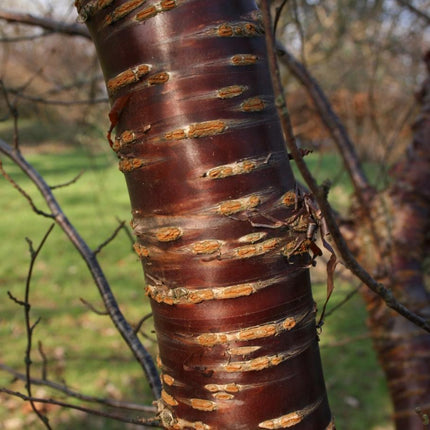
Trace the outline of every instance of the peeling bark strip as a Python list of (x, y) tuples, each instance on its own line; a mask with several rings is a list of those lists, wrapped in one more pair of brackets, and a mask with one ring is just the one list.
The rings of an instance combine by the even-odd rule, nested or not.
[(163, 427), (169, 429), (223, 430), (293, 427), (298, 430), (326, 430), (331, 421), (321, 369), (308, 271), (311, 259), (307, 251), (313, 240), (308, 235), (310, 220), (302, 197), (297, 193), (273, 104), (274, 100), (266, 58), (265, 43), (256, 5), (253, 1), (212, 0), (145, 1), (119, 0), (107, 3), (89, 0), (77, 4), (85, 14), (88, 26), (97, 47), (114, 110), (111, 131), (115, 128), (116, 138), (111, 144), (120, 159), (120, 168), (125, 174), (132, 207), (132, 226), (138, 239), (134, 248), (143, 265), (159, 344), (159, 365), (162, 371), (163, 393), (158, 402), (159, 417)]

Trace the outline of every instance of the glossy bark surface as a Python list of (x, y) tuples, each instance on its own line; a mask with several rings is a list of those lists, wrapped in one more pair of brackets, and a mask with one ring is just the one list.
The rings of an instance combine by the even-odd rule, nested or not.
[(255, 2), (226, 0), (128, 1), (77, 1), (78, 9), (86, 22), (97, 47), (112, 105), (110, 117), (117, 136), (112, 142), (128, 185), (133, 214), (132, 226), (138, 239), (135, 249), (142, 260), (159, 343), (163, 390), (159, 403), (160, 415), (164, 427), (175, 429), (264, 429), (289, 428), (314, 430), (332, 428), (321, 368), (315, 324), (315, 308), (310, 289), (307, 229), (311, 220), (292, 176), (277, 115), (266, 58), (264, 34)]

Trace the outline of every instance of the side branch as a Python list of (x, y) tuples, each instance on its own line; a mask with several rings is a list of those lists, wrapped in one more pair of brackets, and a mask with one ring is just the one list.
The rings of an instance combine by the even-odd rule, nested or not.
[(104, 417), (123, 422), (137, 425), (146, 426), (159, 427), (159, 422), (158, 418), (140, 418), (134, 419), (110, 413), (84, 407), (64, 402), (49, 398), (50, 399), (32, 397), (22, 394), (22, 393), (4, 388), (0, 388), (0, 393), (3, 393), (17, 397), (25, 401), (55, 405), (63, 407), (70, 409), (74, 409), (89, 414)]
[(61, 208), (48, 185), (35, 169), (29, 164), (19, 151), (10, 147), (7, 143), (0, 139), (0, 151), (14, 161), (36, 186), (44, 198), (56, 222), (62, 229), (78, 251), (86, 263), (103, 300), (106, 309), (109, 313), (111, 319), (146, 374), (149, 383), (155, 398), (159, 398), (161, 393), (161, 383), (152, 357), (142, 344), (127, 321), (120, 310), (107, 280), (99, 264), (95, 254), (79, 234), (63, 212)]
[[(31, 382), (32, 385), (45, 386), (62, 393), (69, 397), (72, 397), (87, 402), (100, 404), (105, 406), (142, 412), (147, 413), (155, 413), (157, 409), (153, 406), (142, 405), (108, 398), (103, 398), (87, 395), (72, 389), (66, 385), (44, 378), (41, 379), (32, 377)], [(0, 369), (8, 373), (17, 379), (24, 381), (26, 380), (26, 375), (17, 371), (14, 369), (0, 362)]]
[(430, 324), (427, 320), (412, 312), (398, 302), (394, 297), (392, 292), (376, 281), (354, 258), (337, 226), (332, 210), (327, 200), (327, 188), (319, 186), (307, 167), (299, 150), (296, 144), (289, 115), (287, 109), (279, 72), (275, 50), (275, 39), (272, 30), (269, 0), (262, 0), (262, 11), (264, 23), (266, 30), (266, 42), (268, 51), (269, 63), (278, 111), (286, 139), (286, 144), (294, 159), (303, 177), (314, 196), (325, 219), (330, 234), (339, 254), (343, 261), (346, 267), (373, 291), (381, 297), (388, 306), (418, 326), (430, 333)]
[(0, 19), (7, 21), (7, 22), (39, 27), (54, 33), (60, 33), (73, 36), (81, 36), (90, 39), (90, 35), (85, 27), (78, 23), (65, 23), (47, 18), (35, 16), (30, 14), (19, 13), (0, 9)]
[(334, 139), (348, 172), (357, 195), (365, 197), (369, 188), (369, 184), (360, 162), (354, 146), (348, 135), (347, 131), (334, 111), (324, 92), (306, 67), (302, 64), (284, 47), (277, 43), (277, 50), (280, 61), (287, 66), (289, 70), (302, 84), (314, 102), (321, 118)]

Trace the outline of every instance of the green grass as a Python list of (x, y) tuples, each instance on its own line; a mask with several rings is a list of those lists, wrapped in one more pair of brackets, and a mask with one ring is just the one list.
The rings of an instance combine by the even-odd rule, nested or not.
[[(110, 396), (141, 403), (150, 403), (150, 394), (140, 369), (106, 316), (96, 315), (80, 302), (81, 297), (101, 310), (101, 301), (85, 265), (59, 228), (55, 227), (36, 263), (31, 286), (32, 320), (43, 317), (34, 334), (33, 366), (35, 377), (41, 373), (41, 360), (36, 344), (41, 341), (49, 362), (48, 374), (53, 380), (65, 381), (69, 386), (100, 397)], [(365, 311), (358, 294), (328, 318), (321, 336), (321, 348), (331, 406), (339, 429), (362, 430), (390, 429), (389, 419), (390, 407), (382, 374), (377, 364), (370, 340), (366, 338)], [(95, 247), (108, 237), (117, 225), (117, 218), (128, 220), (131, 216), (123, 175), (119, 173), (113, 156), (104, 152), (69, 148), (57, 153), (33, 152), (28, 158), (51, 185), (69, 181), (84, 168), (85, 174), (72, 186), (56, 190), (55, 194), (67, 215), (91, 247)], [(50, 224), (49, 220), (36, 216), (23, 198), (4, 178), (0, 178), (0, 236), (3, 242), (0, 248), (0, 361), (22, 371), (26, 342), (22, 309), (8, 298), (7, 291), (22, 300), (29, 261), (29, 253), (25, 237), (31, 238), (37, 246)], [(140, 265), (131, 249), (130, 242), (123, 231), (116, 240), (101, 252), (100, 260), (123, 311), (131, 322), (136, 322), (149, 311), (143, 288), (143, 279)], [(24, 403), (0, 394), (0, 429), (42, 428)], [(54, 428), (68, 430), (81, 428), (109, 430), (131, 428), (104, 420), (54, 408), (48, 412)], [(338, 204), (342, 207), (348, 204), (349, 189), (335, 157), (328, 156), (313, 162), (320, 179), (336, 176), (333, 172), (339, 171), (341, 178), (332, 189), (332, 196), (339, 194), (344, 200)], [(6, 171), (29, 193), (40, 208), (46, 208), (35, 189), (18, 169), (7, 160), (3, 160)], [(344, 282), (338, 282), (328, 308), (338, 304), (352, 287)], [(7, 386), (12, 389), (24, 391), (23, 382), (11, 382), (11, 376), (0, 370), (0, 386)], [(324, 300), (325, 286), (316, 282), (315, 295), (320, 304)], [(34, 393), (46, 395), (50, 391), (34, 386)], [(144, 339), (144, 344), (154, 351), (156, 346)], [(151, 332), (150, 322), (146, 329)]]

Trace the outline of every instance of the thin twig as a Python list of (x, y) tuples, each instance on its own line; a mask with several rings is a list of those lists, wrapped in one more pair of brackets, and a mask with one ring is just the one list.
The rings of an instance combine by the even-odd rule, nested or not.
[(39, 27), (53, 32), (65, 34), (73, 36), (81, 36), (90, 39), (89, 33), (83, 25), (78, 23), (66, 23), (57, 21), (44, 17), (40, 17), (26, 13), (19, 13), (0, 9), (0, 19), (13, 23), (22, 24), (35, 27)]
[(148, 314), (141, 318), (135, 326), (134, 328), (134, 332), (137, 334), (140, 330), (142, 326), (145, 321), (152, 317), (152, 313), (148, 313)]
[(421, 10), (415, 7), (410, 1), (404, 0), (397, 0), (397, 3), (407, 8), (413, 13), (427, 22), (427, 24), (430, 24), (430, 15), (427, 14)]
[(66, 187), (75, 183), (80, 179), (85, 172), (85, 170), (83, 169), (72, 179), (64, 183), (58, 184), (59, 185), (50, 186), (50, 189), (53, 190), (61, 188)]
[(108, 315), (110, 314), (106, 311), (102, 311), (98, 310), (90, 303), (85, 300), (86, 299), (80, 298), (80, 301), (86, 306), (93, 312), (98, 315), (102, 315), (103, 316)]
[(105, 97), (85, 99), (83, 100), (61, 100), (47, 99), (42, 97), (25, 94), (15, 89), (8, 88), (8, 92), (15, 95), (18, 98), (20, 98), (37, 103), (45, 104), (50, 105), (67, 106), (82, 105), (88, 105), (101, 104), (108, 103), (108, 99)]
[(27, 161), (20, 152), (15, 150), (0, 138), (0, 152), (8, 156), (32, 181), (36, 186), (42, 195), (51, 211), (54, 218), (57, 223), (62, 229), (78, 251), (86, 263), (103, 300), (106, 309), (109, 313), (111, 319), (147, 376), (148, 381), (155, 398), (159, 398), (161, 394), (161, 382), (153, 359), (134, 332), (132, 328), (123, 315), (112, 292), (111, 288), (98, 262), (97, 258), (63, 212), (59, 204), (55, 198), (51, 190), (39, 173)]
[(263, 21), (266, 29), (266, 43), (268, 51), (268, 57), (272, 78), (275, 95), (276, 104), (284, 133), (286, 137), (286, 143), (289, 150), (292, 154), (301, 174), (316, 200), (327, 225), (329, 233), (345, 266), (353, 273), (374, 292), (381, 297), (388, 306), (418, 326), (429, 332), (430, 332), (430, 323), (425, 319), (409, 310), (395, 299), (392, 292), (376, 281), (357, 261), (352, 254), (339, 230), (330, 205), (327, 200), (327, 188), (323, 186), (319, 187), (314, 178), (307, 167), (297, 147), (283, 92), (276, 56), (276, 50), (275, 39), (271, 30), (271, 20), (269, 2), (268, 0), (262, 0), (261, 4), (262, 6)]
[[(115, 399), (95, 397), (96, 396), (90, 396), (77, 391), (73, 390), (66, 385), (62, 384), (46, 379), (31, 378), (32, 385), (45, 386), (60, 392), (68, 396), (91, 403), (96, 403), (115, 408), (131, 410), (148, 413), (155, 413), (156, 409), (154, 406), (142, 405), (129, 402), (120, 401)], [(12, 375), (19, 380), (26, 381), (26, 375), (17, 371), (14, 369), (4, 364), (0, 363), (0, 369)]]
[(97, 255), (101, 250), (115, 239), (119, 232), (119, 231), (123, 229), (125, 224), (125, 221), (121, 221), (112, 234), (103, 242), (93, 251), (94, 255)]
[(9, 111), (12, 116), (13, 120), (13, 140), (15, 149), (18, 149), (19, 140), (18, 119), (18, 111), (15, 103), (12, 104), (12, 103), (9, 98), (9, 94), (6, 88), (2, 79), (0, 79), (0, 86)]
[(305, 66), (298, 61), (285, 47), (278, 43), (277, 46), (277, 51), (281, 62), (287, 66), (289, 70), (302, 84), (312, 99), (323, 122), (331, 134), (338, 148), (357, 195), (367, 196), (370, 187), (356, 151), (354, 145), (341, 121), (334, 111), (326, 95), (316, 80)]
[(281, 4), (277, 9), (276, 7), (274, 22), (274, 33), (276, 34), (280, 18), (282, 11), (286, 4), (287, 4), (288, 0), (283, 0)]
[(331, 315), (337, 310), (347, 303), (350, 300), (357, 294), (362, 284), (360, 284), (349, 292), (343, 299), (343, 300), (336, 305), (328, 311), (326, 312), (325, 316), (326, 318)]
[[(48, 430), (52, 430), (52, 429), (49, 423), (49, 419), (38, 410), (32, 399), (31, 372), (31, 366), (32, 362), (31, 357), (32, 349), (33, 333), (35, 328), (40, 321), (39, 317), (32, 325), (30, 313), (31, 309), (30, 300), (30, 289), (33, 271), (36, 260), (55, 224), (53, 223), (48, 229), (41, 241), (38, 247), (34, 250), (32, 241), (28, 239), (27, 240), (30, 252), (30, 263), (26, 280), (24, 299), (23, 301), (14, 300), (23, 307), (24, 311), (26, 334), (27, 341), (25, 355), (25, 366), (26, 388), (30, 403), (33, 410), (39, 419), (45, 426)], [(10, 293), (9, 297), (13, 297)]]
[(12, 186), (20, 192), (28, 202), (30, 205), (32, 209), (36, 214), (49, 218), (54, 218), (54, 215), (43, 211), (37, 208), (32, 199), (26, 192), (26, 191), (22, 189), (10, 175), (4, 170), (2, 162), (0, 158), (0, 172), (4, 178), (10, 182)]
[(43, 349), (43, 345), (41, 341), (39, 339), (38, 346), (38, 350), (40, 355), (42, 359), (42, 379), (46, 380), (47, 378), (47, 370), (48, 360), (46, 355)]
[(106, 412), (92, 409), (80, 406), (65, 402), (60, 401), (50, 398), (47, 399), (34, 397), (25, 395), (22, 393), (4, 388), (0, 388), (0, 392), (17, 397), (23, 400), (35, 403), (39, 403), (55, 405), (63, 407), (70, 409), (74, 409), (89, 414), (103, 417), (126, 423), (138, 425), (145, 426), (159, 427), (159, 419), (155, 417), (153, 418), (139, 418), (135, 419)]
[[(130, 230), (129, 226), (126, 224), (124, 224), (123, 229), (130, 242), (131, 246), (131, 250), (133, 251), (133, 246), (135, 242), (133, 235)], [(116, 218), (117, 222), (121, 222), (121, 221), (117, 216)]]

